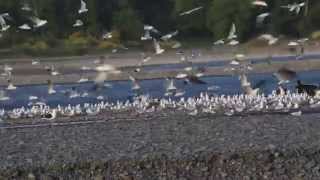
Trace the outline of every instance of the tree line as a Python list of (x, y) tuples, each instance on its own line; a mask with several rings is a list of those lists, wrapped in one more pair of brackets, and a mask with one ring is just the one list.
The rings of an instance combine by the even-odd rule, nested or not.
[[(83, 0), (87, 3), (88, 12), (84, 14), (77, 14), (80, 7), (80, 0), (0, 0), (0, 13), (9, 13), (12, 19), (6, 22), (12, 26), (9, 31), (2, 34), (21, 38), (25, 37), (50, 37), (60, 39), (66, 38), (71, 34), (75, 32), (81, 32), (98, 38), (104, 31), (118, 31), (122, 40), (139, 40), (142, 33), (144, 24), (152, 25), (162, 32), (165, 33), (179, 29), (179, 37), (209, 37), (213, 41), (225, 37), (229, 30), (232, 23), (236, 24), (238, 36), (241, 41), (247, 40), (261, 33), (271, 33), (277, 35), (284, 35), (298, 38), (307, 36), (312, 32), (320, 28), (320, 0), (308, 0), (306, 5), (299, 14), (293, 13), (279, 6), (295, 2), (302, 2), (297, 0), (266, 0), (268, 7), (257, 7), (252, 5), (252, 0)], [(25, 32), (15, 28), (28, 21), (29, 14), (32, 14), (42, 18), (48, 20), (48, 24), (42, 28)], [(266, 18), (262, 25), (257, 25), (256, 20), (257, 15), (265, 12), (269, 12), (270, 16)], [(182, 12), (200, 6), (204, 8), (191, 14), (183, 16), (178, 16)], [(31, 12), (25, 12), (21, 10), (21, 6), (25, 3), (29, 3), (32, 10)], [(76, 28), (72, 26), (76, 19), (80, 19), (84, 22), (84, 26)], [(18, 38), (12, 38), (11, 43), (19, 42)]]

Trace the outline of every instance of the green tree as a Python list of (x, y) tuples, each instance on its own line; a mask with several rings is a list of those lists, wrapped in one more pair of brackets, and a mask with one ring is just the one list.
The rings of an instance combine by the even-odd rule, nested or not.
[(142, 33), (143, 27), (143, 25), (141, 21), (133, 9), (129, 7), (124, 7), (119, 11), (114, 14), (113, 19), (113, 27), (120, 32), (121, 39), (126, 40), (138, 40), (140, 37)]
[(253, 17), (252, 16), (252, 11), (251, 0), (213, 0), (208, 11), (207, 16), (207, 26), (209, 30), (213, 33), (215, 39), (225, 38), (228, 34), (231, 27), (232, 23), (235, 23), (237, 30), (237, 34), (240, 40), (244, 40), (250, 36), (254, 22), (250, 21)]

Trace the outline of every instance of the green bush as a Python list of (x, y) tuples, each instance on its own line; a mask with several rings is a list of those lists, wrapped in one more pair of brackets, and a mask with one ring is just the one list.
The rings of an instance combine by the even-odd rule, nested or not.
[(94, 38), (91, 37), (87, 35), (85, 35), (79, 32), (76, 32), (72, 34), (65, 40), (64, 39), (64, 44), (66, 53), (71, 54), (82, 55), (86, 53), (91, 45), (96, 43)]
[(81, 33), (77, 32), (72, 34), (65, 40), (65, 45), (68, 49), (68, 47), (75, 48), (85, 48), (89, 45), (89, 41), (88, 38), (84, 37)]
[(47, 50), (48, 50), (49, 47), (45, 41), (36, 41), (31, 47), (32, 50), (37, 51), (43, 52)]
[(118, 47), (119, 45), (110, 41), (102, 41), (98, 44), (97, 48), (102, 50), (105, 49), (113, 49)]
[(19, 52), (22, 53), (29, 55), (40, 55), (47, 54), (50, 47), (49, 46), (45, 41), (39, 40), (37, 40), (31, 39), (27, 41), (14, 47), (14, 50), (19, 53)]
[(58, 47), (60, 44), (60, 42), (54, 35), (50, 34), (48, 36), (47, 34), (44, 38), (44, 40), (48, 45), (50, 47)]
[(311, 39), (315, 40), (319, 40), (320, 38), (320, 31), (316, 31), (312, 33), (311, 34)]
[(112, 32), (111, 30), (112, 37), (109, 39), (107, 40), (110, 41), (116, 44), (120, 44), (120, 40), (121, 42), (120, 38), (122, 38), (119, 36), (121, 36), (119, 31), (115, 30), (113, 30)]
[(178, 41), (170, 40), (168, 41), (160, 41), (160, 46), (165, 49), (172, 49), (172, 48), (177, 42)]

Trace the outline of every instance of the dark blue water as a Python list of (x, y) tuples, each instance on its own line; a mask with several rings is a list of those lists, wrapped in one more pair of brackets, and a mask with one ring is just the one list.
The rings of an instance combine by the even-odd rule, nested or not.
[[(12, 98), (7, 101), (0, 101), (0, 108), (11, 109), (17, 107), (26, 106), (29, 102), (29, 95), (40, 97), (38, 101), (44, 102), (51, 106), (61, 105), (90, 103), (101, 101), (96, 98), (98, 96), (104, 96), (106, 101), (115, 102), (118, 100), (123, 101), (132, 98), (135, 94), (131, 89), (131, 81), (112, 81), (107, 83), (112, 84), (112, 88), (104, 88), (98, 91), (92, 91), (93, 83), (75, 84), (59, 84), (55, 85), (56, 94), (49, 95), (47, 92), (47, 85), (22, 86), (18, 86), (17, 90), (13, 91), (7, 91), (7, 94)], [(191, 84), (185, 85), (182, 80), (176, 80), (175, 83), (178, 89), (184, 90), (186, 92), (184, 97), (198, 96), (202, 92), (208, 92), (211, 94), (215, 94), (219, 95), (224, 94), (229, 95), (241, 93), (240, 83), (237, 76), (212, 76), (208, 77), (201, 78), (208, 83), (204, 85), (195, 85)], [(140, 81), (143, 94), (149, 94), (151, 97), (158, 98), (164, 97), (165, 89), (165, 79), (156, 79), (154, 80), (144, 80)], [(259, 81), (264, 80), (265, 84), (261, 87), (265, 94), (271, 93), (277, 86), (277, 80), (270, 74), (253, 74), (249, 76), (249, 80), (252, 82), (253, 86)], [(302, 80), (304, 83), (313, 84), (320, 84), (320, 71), (310, 71), (308, 72), (303, 72), (298, 74), (298, 78)], [(89, 97), (82, 97), (70, 98), (63, 93), (65, 91), (72, 88), (74, 86), (79, 93), (89, 92)], [(286, 85), (288, 88), (293, 90), (295, 86), (295, 81)], [(208, 91), (207, 88), (211, 86), (218, 86), (219, 88), (214, 91)]]
[[(265, 58), (267, 57), (256, 58), (248, 59), (250, 60), (252, 64), (260, 64), (270, 62), (281, 62), (296, 61), (307, 60), (320, 59), (320, 54), (305, 54), (305, 55), (299, 58), (298, 58), (294, 55), (290, 55), (273, 57), (270, 59)], [(181, 69), (185, 67), (186, 65), (180, 63), (178, 64), (173, 64), (153, 65), (149, 65), (142, 68), (146, 71), (168, 71)], [(194, 68), (201, 67), (219, 67), (228, 65), (230, 61), (220, 59), (216, 60), (213, 60), (209, 62), (203, 62), (193, 63)]]

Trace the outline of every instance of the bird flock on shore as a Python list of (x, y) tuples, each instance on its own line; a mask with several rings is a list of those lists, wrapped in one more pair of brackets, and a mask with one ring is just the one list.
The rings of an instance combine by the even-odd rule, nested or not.
[(7, 119), (36, 118), (41, 118), (45, 120), (53, 120), (59, 116), (68, 117), (85, 116), (94, 116), (105, 113), (112, 112), (121, 112), (132, 111), (138, 114), (145, 113), (151, 113), (156, 111), (165, 110), (181, 111), (193, 116), (200, 114), (221, 115), (231, 116), (252, 114), (271, 113), (286, 113), (295, 116), (300, 116), (302, 112), (300, 108), (305, 107), (318, 110), (320, 107), (320, 100), (305, 93), (292, 93), (289, 91), (279, 93), (278, 90), (269, 95), (260, 94), (255, 96), (242, 94), (236, 95), (211, 96), (206, 93), (202, 93), (197, 97), (181, 98), (178, 100), (173, 100), (170, 98), (155, 99), (146, 95), (136, 96), (132, 102), (128, 100), (124, 102), (117, 101), (116, 103), (111, 103), (103, 101), (92, 104), (86, 103), (83, 105), (78, 104), (74, 106), (69, 105), (65, 107), (58, 106), (54, 108), (51, 108), (44, 103), (38, 102), (33, 104), (29, 107), (23, 107), (14, 109), (10, 111), (0, 110), (0, 118)]
[[(230, 116), (240, 114), (254, 112), (288, 112), (292, 115), (297, 116), (301, 115), (300, 107), (309, 106), (313, 108), (320, 106), (320, 92), (318, 86), (304, 84), (298, 79), (295, 92), (286, 89), (283, 85), (297, 78), (297, 73), (285, 67), (280, 68), (274, 75), (278, 80), (278, 89), (274, 90), (272, 94), (265, 96), (260, 88), (265, 82), (263, 80), (254, 85), (249, 81), (247, 75), (253, 68), (250, 62), (244, 54), (237, 53), (234, 58), (229, 64), (225, 71), (230, 71), (239, 77), (239, 80), (244, 93), (231, 96), (212, 96), (202, 92), (199, 97), (193, 97), (187, 98), (183, 97), (185, 90), (177, 88), (175, 84), (175, 79), (183, 79), (186, 85), (190, 83), (197, 85), (206, 84), (201, 78), (206, 73), (206, 68), (195, 68), (191, 60), (202, 55), (193, 51), (191, 56), (187, 56), (181, 49), (182, 45), (179, 41), (175, 41), (171, 48), (178, 49), (177, 54), (181, 55), (180, 63), (185, 65), (185, 68), (174, 76), (166, 78), (166, 89), (165, 96), (168, 98), (156, 99), (150, 97), (142, 92), (139, 80), (136, 79), (135, 74), (141, 72), (145, 64), (149, 62), (153, 58), (145, 53), (141, 53), (141, 59), (132, 72), (123, 72), (111, 65), (106, 63), (105, 57), (101, 56), (98, 60), (94, 61), (95, 67), (82, 66), (81, 71), (81, 76), (78, 83), (88, 82), (90, 80), (84, 74), (89, 71), (97, 73), (92, 90), (97, 91), (108, 86), (107, 79), (110, 74), (114, 75), (126, 73), (132, 84), (131, 90), (137, 94), (132, 101), (121, 102), (113, 103), (105, 102), (101, 96), (96, 98), (102, 102), (94, 104), (89, 104), (51, 108), (42, 102), (30, 103), (28, 107), (17, 108), (10, 111), (0, 110), (0, 119), (15, 119), (41, 117), (48, 120), (54, 119), (58, 116), (62, 116), (97, 115), (102, 112), (135, 109), (138, 113), (151, 112), (161, 109), (171, 109), (185, 111), (191, 115), (197, 115), (198, 113), (221, 114)], [(152, 43), (154, 48), (154, 55), (158, 56), (164, 53), (165, 49), (161, 47), (161, 42), (169, 41), (179, 34), (178, 30), (165, 34), (162, 33), (152, 25), (144, 25), (141, 41), (148, 41)], [(13, 91), (18, 88), (12, 83), (12, 74), (13, 68), (9, 65), (5, 64), (1, 76), (7, 79), (8, 85), (5, 90), (0, 90), (0, 102), (9, 100), (11, 98), (6, 95), (6, 91)], [(217, 46), (225, 44), (231, 46), (237, 46), (239, 43), (237, 32), (236, 24), (232, 23), (228, 35), (224, 38), (216, 40), (212, 45)], [(32, 27), (27, 23), (20, 25), (18, 29), (27, 31), (39, 28), (46, 25), (48, 21), (37, 16), (34, 14), (28, 18), (32, 23)], [(0, 15), (0, 32), (6, 32), (11, 26), (6, 22), (12, 20), (7, 12)], [(306, 4), (304, 2), (289, 4), (281, 7), (297, 15)], [(304, 38), (289, 42), (288, 47), (300, 47), (300, 51), (299, 58), (304, 54), (304, 45), (308, 39)], [(271, 34), (262, 34), (259, 39), (266, 41), (268, 46), (272, 46), (278, 42), (279, 38)], [(44, 65), (44, 69), (47, 71), (49, 76), (57, 76), (62, 75), (54, 65)], [(68, 95), (69, 98), (88, 96), (89, 91), (82, 94), (77, 93), (76, 88), (62, 92)], [(268, 12), (262, 12), (256, 19), (257, 24), (263, 24), (266, 18), (272, 14)], [(179, 16), (189, 16), (204, 8), (200, 6), (187, 11), (179, 13)], [(60, 93), (55, 90), (53, 80), (47, 80), (48, 90), (48, 94), (53, 94)], [(89, 11), (84, 0), (80, 0), (80, 7), (77, 14), (84, 14)], [(254, 0), (251, 5), (264, 8), (269, 6), (266, 2), (261, 0)], [(85, 25), (81, 19), (76, 19), (72, 26), (76, 28)], [(20, 10), (34, 12), (29, 4), (24, 3)], [(107, 32), (102, 35), (102, 39), (109, 39), (113, 37), (112, 32)], [(31, 65), (38, 66), (43, 63), (38, 60), (32, 60)], [(38, 96), (30, 96), (28, 100), (38, 100)], [(180, 97), (180, 100), (172, 100), (172, 97)], [(215, 86), (210, 86), (208, 90), (216, 88)], [(114, 48), (113, 53), (119, 51)], [(122, 49), (128, 49), (123, 46)]]

